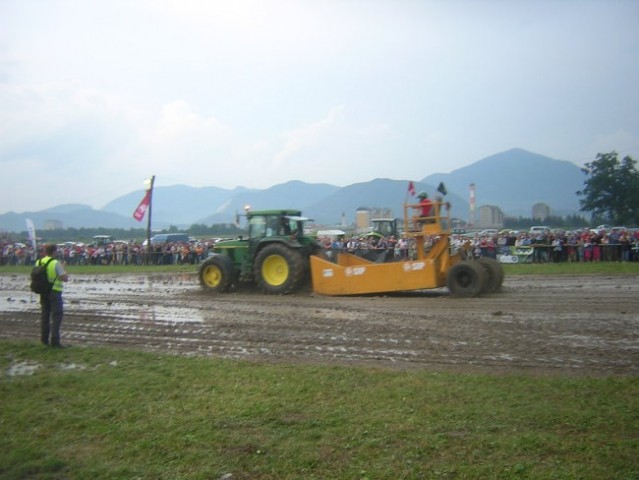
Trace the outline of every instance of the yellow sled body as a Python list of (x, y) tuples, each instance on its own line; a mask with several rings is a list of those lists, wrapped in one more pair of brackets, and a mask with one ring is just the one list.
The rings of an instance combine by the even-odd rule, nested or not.
[[(450, 267), (461, 260), (460, 254), (450, 254), (449, 232), (441, 227), (442, 218), (439, 214), (440, 209), (438, 204), (435, 216), (426, 219), (410, 217), (405, 213), (405, 235), (414, 238), (416, 251), (412, 260), (398, 260), (382, 263), (373, 262), (355, 255), (344, 253), (338, 254), (335, 263), (316, 255), (310, 257), (312, 283), (314, 292), (325, 295), (352, 295), (404, 291), (439, 288), (447, 286), (447, 277)], [(423, 246), (428, 238), (428, 250)], [(414, 206), (405, 204), (405, 210)]]

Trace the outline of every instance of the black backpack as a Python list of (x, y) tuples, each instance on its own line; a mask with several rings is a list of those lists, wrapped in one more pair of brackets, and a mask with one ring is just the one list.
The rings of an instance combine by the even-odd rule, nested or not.
[(37, 294), (47, 294), (51, 292), (54, 283), (48, 281), (47, 269), (48, 265), (55, 259), (51, 258), (44, 264), (40, 263), (35, 266), (32, 270), (30, 275), (31, 277), (31, 281), (30, 285), (31, 291)]

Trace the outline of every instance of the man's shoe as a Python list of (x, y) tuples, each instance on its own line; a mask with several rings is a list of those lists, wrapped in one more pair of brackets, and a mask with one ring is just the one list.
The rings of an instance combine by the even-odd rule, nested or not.
[(52, 348), (61, 349), (69, 348), (71, 346), (67, 344), (66, 345), (58, 344), (57, 344), (52, 344)]

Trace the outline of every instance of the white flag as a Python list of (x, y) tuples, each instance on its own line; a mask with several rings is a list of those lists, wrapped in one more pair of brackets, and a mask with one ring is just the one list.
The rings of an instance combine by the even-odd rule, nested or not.
[(37, 250), (36, 243), (36, 239), (35, 228), (33, 223), (31, 219), (27, 218), (26, 221), (28, 236), (30, 240), (33, 247), (34, 251)]

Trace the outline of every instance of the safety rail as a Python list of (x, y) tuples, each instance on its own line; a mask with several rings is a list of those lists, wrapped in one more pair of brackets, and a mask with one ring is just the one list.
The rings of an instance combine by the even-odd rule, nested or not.
[[(450, 233), (450, 204), (447, 202), (435, 202), (431, 204), (431, 211), (434, 215), (423, 217), (419, 215), (414, 215), (415, 211), (420, 211), (422, 207), (420, 203), (414, 204), (405, 203), (403, 207), (404, 211), (404, 233), (409, 236), (427, 235), (445, 233)], [(441, 213), (445, 210), (444, 214)]]

